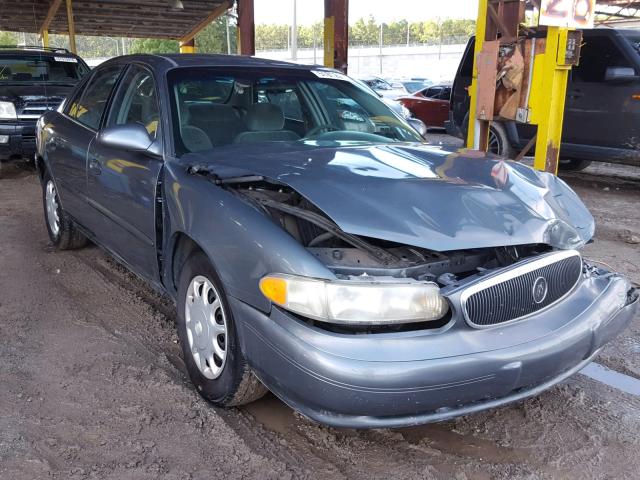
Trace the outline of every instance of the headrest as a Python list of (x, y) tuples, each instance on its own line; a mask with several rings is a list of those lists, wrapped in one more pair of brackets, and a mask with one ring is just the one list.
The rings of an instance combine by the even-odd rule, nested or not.
[(277, 105), (266, 103), (258, 103), (251, 106), (247, 111), (245, 119), (245, 123), (250, 131), (278, 131), (283, 129), (285, 120), (283, 110)]
[(228, 120), (230, 117), (237, 116), (237, 112), (232, 106), (224, 104), (204, 103), (196, 103), (188, 106), (189, 113), (192, 117), (203, 118), (213, 121), (217, 119), (224, 120)]

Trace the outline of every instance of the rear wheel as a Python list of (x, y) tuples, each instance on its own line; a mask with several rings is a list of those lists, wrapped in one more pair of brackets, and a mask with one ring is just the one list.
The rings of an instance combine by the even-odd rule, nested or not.
[(592, 162), (588, 160), (570, 159), (560, 159), (559, 164), (559, 170), (568, 171), (579, 171), (583, 170), (588, 167)]
[[(516, 154), (510, 143), (505, 127), (500, 122), (491, 122), (490, 124), (488, 144), (488, 152), (504, 158), (514, 158)], [(468, 132), (469, 112), (465, 116), (461, 127), (461, 131), (463, 135), (463, 139), (466, 143)]]
[(190, 378), (203, 398), (217, 405), (224, 406), (235, 406), (249, 403), (262, 397), (267, 391), (260, 381), (254, 376), (241, 351), (235, 322), (219, 278), (207, 257), (200, 251), (189, 256), (181, 271), (178, 292), (178, 332), (185, 362)]
[(58, 195), (56, 185), (49, 173), (45, 171), (42, 182), (43, 190), (43, 203), (46, 226), (50, 240), (55, 247), (61, 250), (66, 250), (82, 248), (87, 244), (87, 239), (77, 228), (74, 223), (68, 216), (61, 206)]
[(488, 152), (504, 158), (510, 159), (514, 158), (514, 151), (511, 145), (505, 128), (501, 123), (495, 122), (491, 122), (489, 131), (488, 148)]

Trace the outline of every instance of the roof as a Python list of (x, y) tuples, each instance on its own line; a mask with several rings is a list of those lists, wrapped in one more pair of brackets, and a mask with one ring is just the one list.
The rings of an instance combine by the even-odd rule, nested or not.
[(319, 65), (306, 65), (268, 59), (254, 57), (235, 55), (211, 54), (137, 54), (115, 57), (101, 64), (101, 66), (116, 62), (121, 63), (129, 63), (137, 61), (150, 65), (157, 68), (166, 69), (185, 67), (228, 67), (233, 68), (237, 67), (260, 68), (278, 68), (292, 70), (307, 71), (320, 69), (327, 70), (331, 70)]
[(17, 46), (9, 45), (11, 46), (0, 45), (0, 55), (17, 55), (26, 56), (31, 55), (40, 57), (44, 55), (57, 56), (77, 56), (63, 48), (46, 48), (35, 46)]
[[(228, 0), (102, 0), (98, 1), (88, 0), (73, 0), (75, 32), (80, 35), (136, 37), (147, 38), (172, 38), (179, 39), (198, 27), (205, 19), (210, 21), (224, 12), (233, 4)], [(68, 30), (65, 3), (54, 0), (3, 0), (0, 10), (0, 30), (24, 32), (40, 32), (52, 4), (58, 4), (57, 12), (53, 18), (48, 29), (49, 33), (66, 34)], [(179, 4), (184, 8), (174, 8)]]

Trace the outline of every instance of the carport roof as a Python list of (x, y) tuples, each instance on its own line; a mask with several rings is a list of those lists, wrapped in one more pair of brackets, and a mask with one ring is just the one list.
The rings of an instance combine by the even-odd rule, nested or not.
[[(169, 38), (182, 39), (190, 33), (198, 29), (204, 22), (209, 23), (218, 16), (224, 13), (232, 4), (231, 0), (96, 0), (73, 0), (73, 8), (75, 33), (82, 35), (154, 38)], [(65, 34), (68, 32), (65, 2), (57, 0), (2, 0), (0, 10), (0, 30), (40, 33), (52, 3), (59, 6), (48, 27), (49, 33)]]

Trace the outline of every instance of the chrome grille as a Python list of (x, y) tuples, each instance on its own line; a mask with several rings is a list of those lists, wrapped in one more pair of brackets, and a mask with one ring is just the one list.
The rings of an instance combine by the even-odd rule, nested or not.
[(477, 327), (486, 327), (516, 320), (530, 315), (551, 305), (563, 297), (576, 285), (582, 270), (582, 259), (577, 251), (565, 251), (546, 255), (534, 261), (525, 262), (469, 287), (462, 295), (463, 312), (468, 323)]
[(26, 101), (18, 111), (18, 118), (23, 120), (30, 119), (37, 119), (49, 110), (53, 110), (57, 108), (64, 99), (61, 97), (50, 97), (46, 99)]

